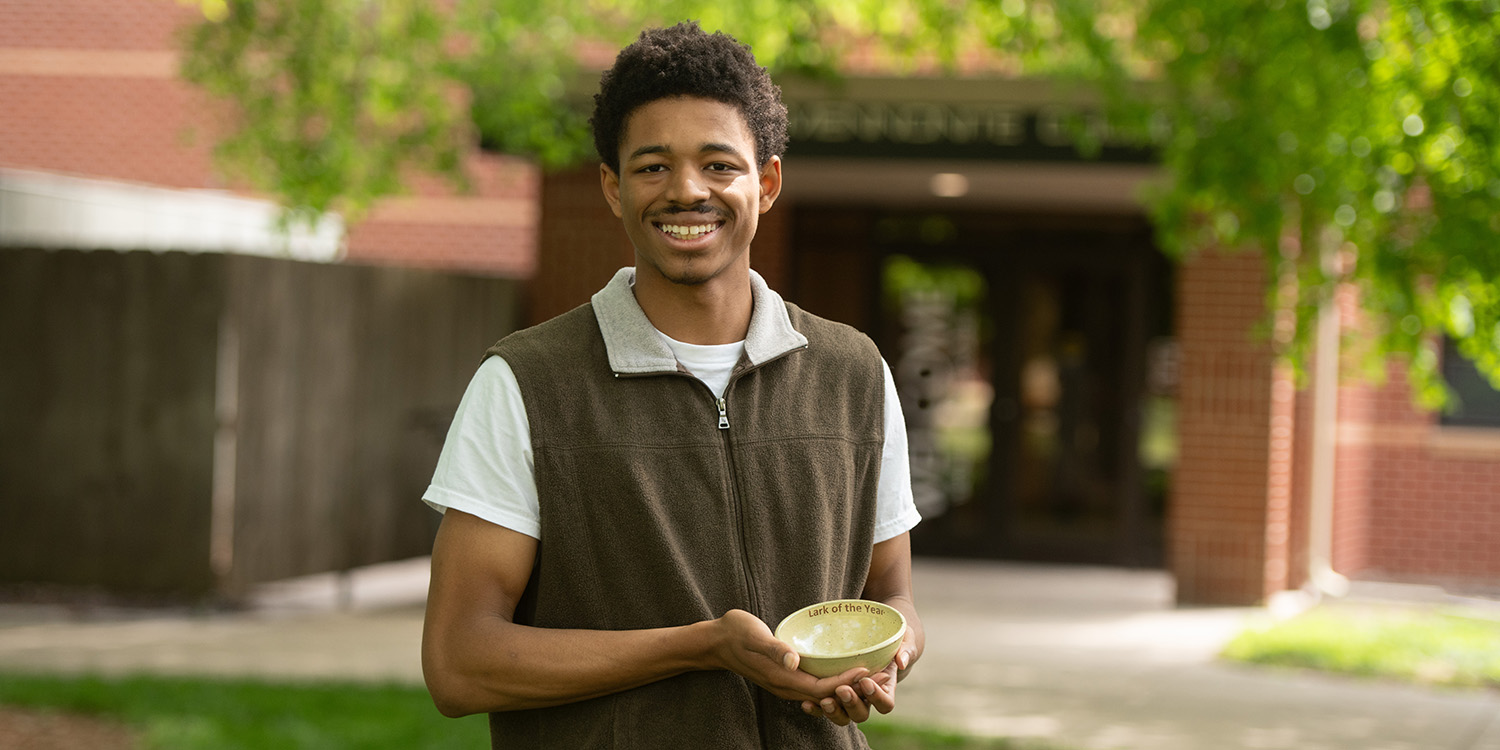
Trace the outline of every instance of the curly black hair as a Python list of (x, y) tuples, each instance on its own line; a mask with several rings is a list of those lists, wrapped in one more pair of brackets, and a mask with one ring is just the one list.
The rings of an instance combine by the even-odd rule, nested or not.
[(754, 139), (758, 167), (784, 152), (787, 142), (787, 110), (781, 100), (781, 89), (772, 82), (765, 68), (758, 66), (749, 47), (720, 32), (709, 35), (692, 20), (667, 28), (648, 29), (619, 53), (612, 68), (603, 74), (591, 121), (596, 149), (602, 161), (618, 174), (620, 166), (619, 148), (627, 117), (637, 108), (656, 100), (679, 96), (699, 97), (733, 105), (740, 110)]

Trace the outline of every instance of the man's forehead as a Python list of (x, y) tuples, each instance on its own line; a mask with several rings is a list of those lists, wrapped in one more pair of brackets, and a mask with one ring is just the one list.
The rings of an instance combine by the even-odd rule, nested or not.
[(621, 145), (628, 148), (631, 140), (655, 140), (671, 134), (676, 139), (692, 141), (697, 134), (697, 145), (730, 143), (737, 138), (753, 142), (753, 135), (744, 115), (736, 105), (712, 99), (688, 96), (675, 96), (653, 100), (633, 108), (624, 119)]

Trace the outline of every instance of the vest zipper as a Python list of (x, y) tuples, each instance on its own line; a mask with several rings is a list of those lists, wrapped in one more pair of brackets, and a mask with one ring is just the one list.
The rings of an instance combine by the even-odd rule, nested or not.
[(737, 376), (732, 376), (723, 396), (715, 397), (715, 403), (718, 413), (718, 428), (722, 437), (722, 445), (729, 483), (728, 489), (730, 504), (735, 517), (738, 535), (740, 558), (747, 599), (747, 609), (757, 616), (761, 616), (759, 598), (756, 588), (749, 547), (749, 536), (746, 530), (746, 522), (744, 510), (741, 503), (741, 495), (738, 472), (733, 453), (733, 441), (727, 413), (727, 394)]
[[(756, 586), (749, 548), (750, 544), (745, 515), (742, 505), (738, 471), (734, 461), (733, 440), (727, 413), (727, 397), (737, 380), (743, 375), (766, 364), (762, 363), (758, 366), (734, 371), (725, 387), (724, 395), (714, 398), (718, 413), (718, 427), (723, 438), (723, 446), (730, 484), (729, 491), (731, 504), (736, 517), (740, 548), (742, 571), (745, 582), (749, 612), (763, 618), (762, 608)], [(769, 361), (774, 361), (807, 347), (803, 346), (785, 352)]]
[[(702, 381), (698, 381), (714, 400), (717, 413), (717, 427), (722, 437), (722, 446), (728, 475), (730, 504), (735, 517), (739, 541), (739, 549), (747, 599), (748, 609), (758, 617), (762, 616), (760, 598), (756, 589), (749, 549), (749, 536), (746, 530), (745, 514), (742, 507), (738, 472), (734, 460), (732, 438), (727, 410), (727, 394), (740, 376), (770, 362), (806, 349), (805, 345), (787, 351), (759, 365), (732, 373), (723, 396), (717, 396)], [(697, 379), (685, 371), (679, 371), (674, 374)]]
[[(734, 458), (731, 434), (727, 426), (727, 416), (721, 411), (720, 425), (724, 452), (728, 473), (730, 504), (735, 515), (736, 527), (738, 532), (740, 559), (747, 597), (747, 608), (758, 617), (762, 616), (760, 603), (751, 561), (749, 536), (746, 531), (746, 520), (742, 502), (738, 472)], [(724, 409), (724, 398), (717, 399), (721, 409)]]

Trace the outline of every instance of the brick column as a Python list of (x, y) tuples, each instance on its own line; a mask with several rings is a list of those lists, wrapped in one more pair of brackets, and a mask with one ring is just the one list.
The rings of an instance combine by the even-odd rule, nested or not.
[(1181, 604), (1255, 604), (1287, 584), (1289, 576), (1295, 391), (1287, 373), (1277, 371), (1270, 346), (1254, 332), (1265, 316), (1266, 267), (1259, 252), (1206, 252), (1185, 261), (1181, 266), (1177, 326), (1182, 367), (1179, 413), (1180, 454), (1168, 516), (1168, 556)]

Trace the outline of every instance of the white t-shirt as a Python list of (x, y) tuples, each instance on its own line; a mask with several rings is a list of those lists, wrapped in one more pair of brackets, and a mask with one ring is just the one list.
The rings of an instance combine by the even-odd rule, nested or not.
[[(502, 357), (488, 357), (480, 366), (461, 400), (440, 455), (431, 484), (422, 499), (439, 512), (453, 508), (540, 540), (540, 521), (529, 424), (515, 375)], [(912, 497), (904, 420), (889, 368), (884, 364), (884, 442), (877, 496), (874, 541), (880, 543), (908, 531), (921, 520)], [(743, 343), (705, 346), (679, 342), (661, 335), (682, 365), (710, 387), (717, 397), (722, 397), (733, 369), (743, 350)]]

